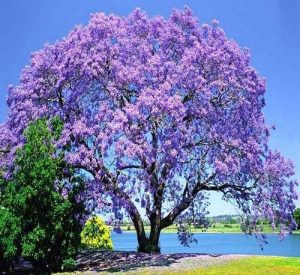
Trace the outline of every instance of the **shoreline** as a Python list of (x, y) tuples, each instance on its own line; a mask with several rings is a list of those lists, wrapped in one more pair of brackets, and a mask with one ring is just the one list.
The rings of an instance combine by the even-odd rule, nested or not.
[[(197, 232), (190, 232), (193, 234), (247, 234), (243, 232), (242, 231), (238, 232), (210, 232), (204, 231), (206, 232), (201, 232), (195, 231)], [(281, 232), (275, 231), (273, 232), (258, 232), (256, 233), (263, 234), (278, 234)], [(122, 233), (136, 233), (136, 231), (134, 230), (122, 230)], [(163, 231), (160, 233), (172, 234), (177, 233), (177, 231), (173, 230), (175, 231)], [(292, 232), (289, 234), (293, 234), (297, 235), (300, 234), (300, 232), (296, 231), (298, 232)], [(146, 233), (150, 233), (150, 231), (145, 231)], [(111, 233), (115, 231), (111, 230), (110, 230)]]

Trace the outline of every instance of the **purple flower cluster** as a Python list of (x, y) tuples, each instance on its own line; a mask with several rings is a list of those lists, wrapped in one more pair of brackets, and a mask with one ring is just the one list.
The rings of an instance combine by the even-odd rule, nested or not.
[(216, 20), (209, 24), (200, 25), (190, 9), (174, 10), (168, 20), (159, 16), (151, 18), (137, 8), (127, 17), (99, 13), (92, 15), (88, 25), (75, 27), (67, 37), (33, 54), (30, 63), (22, 72), (19, 85), (9, 88), (8, 104), (9, 108), (8, 120), (0, 127), (1, 166), (6, 167), (8, 174), (12, 166), (15, 149), (23, 143), (23, 131), (30, 121), (40, 117), (50, 117), (57, 115), (64, 121), (64, 131), (56, 146), (66, 151), (66, 158), (69, 163), (89, 174), (91, 179), (89, 185), (91, 193), (99, 205), (109, 205), (116, 213), (124, 208), (135, 222), (140, 218), (139, 209), (143, 209), (150, 220), (155, 218), (160, 228), (167, 226), (193, 207), (193, 201), (200, 201), (204, 206), (207, 199), (205, 194), (209, 192), (222, 192), (225, 200), (230, 200), (236, 203), (245, 215), (245, 232), (255, 232), (260, 219), (266, 219), (274, 226), (280, 226), (282, 232), (290, 230), (294, 225), (292, 214), (296, 197), (293, 165), (276, 152), (271, 152), (268, 146), (269, 128), (266, 124), (262, 110), (264, 105), (265, 81), (251, 66), (249, 51), (239, 47), (235, 41), (228, 39)]

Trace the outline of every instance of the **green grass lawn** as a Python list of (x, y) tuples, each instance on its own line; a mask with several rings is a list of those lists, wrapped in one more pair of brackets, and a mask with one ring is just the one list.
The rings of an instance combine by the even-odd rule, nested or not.
[(265, 274), (263, 275), (270, 274), (274, 275), (277, 274), (300, 274), (300, 258), (293, 258), (271, 257), (253, 257), (245, 259), (236, 260), (221, 266), (217, 266), (206, 268), (208, 269), (203, 268), (187, 272), (184, 274)]
[[(274, 257), (268, 257), (254, 256), (249, 258), (234, 260), (230, 261), (223, 265), (212, 266), (205, 268), (199, 268), (192, 270), (164, 271), (163, 272), (155, 271), (147, 271), (147, 269), (141, 270), (140, 269), (139, 274), (148, 275), (157, 275), (161, 274), (168, 275), (184, 275), (182, 274), (189, 275), (204, 274), (211, 275), (228, 274), (232, 275), (243, 274), (249, 274), (254, 275), (258, 274), (266, 275), (270, 274), (273, 275), (277, 275), (300, 274), (300, 258)], [(137, 274), (136, 272), (128, 273), (129, 274)]]

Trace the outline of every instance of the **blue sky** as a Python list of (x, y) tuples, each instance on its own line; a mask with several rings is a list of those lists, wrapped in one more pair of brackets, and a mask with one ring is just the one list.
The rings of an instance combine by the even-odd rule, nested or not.
[[(66, 35), (75, 24), (87, 24), (91, 12), (92, 13), (100, 11), (122, 15), (126, 15), (136, 7), (140, 7), (151, 16), (159, 14), (168, 18), (172, 8), (183, 8), (186, 4), (193, 9), (195, 15), (199, 17), (201, 22), (208, 22), (216, 18), (229, 37), (234, 39), (242, 46), (250, 48), (253, 66), (267, 79), (266, 105), (264, 112), (268, 123), (276, 125), (276, 130), (272, 134), (270, 142), (271, 147), (278, 150), (293, 161), (296, 167), (296, 178), (300, 178), (300, 82), (300, 0), (212, 0), (178, 1), (148, 1), (82, 0), (28, 0), (24, 1), (14, 0), (0, 0), (0, 122), (4, 121), (7, 115), (6, 98), (8, 85), (18, 83), (21, 70), (29, 61), (30, 53), (43, 47), (46, 42), (52, 43)], [(212, 196), (211, 203), (211, 215), (233, 213), (232, 207), (220, 201), (218, 196)], [(296, 202), (299, 207), (300, 202)]]

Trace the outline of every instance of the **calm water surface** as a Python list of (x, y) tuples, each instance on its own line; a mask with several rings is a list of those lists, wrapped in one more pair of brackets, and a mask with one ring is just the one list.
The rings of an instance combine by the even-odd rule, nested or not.
[[(161, 249), (161, 253), (202, 253), (225, 254), (275, 255), (280, 256), (300, 256), (300, 235), (290, 235), (285, 239), (281, 241), (278, 239), (278, 235), (274, 234), (267, 234), (267, 240), (269, 243), (265, 245), (263, 250), (261, 250), (255, 237), (237, 233), (212, 233), (194, 234), (199, 243), (193, 244), (189, 247), (182, 246), (178, 240), (176, 233), (162, 233), (160, 241)], [(136, 234), (132, 232), (123, 234), (112, 233), (112, 237), (115, 250), (135, 251), (137, 247)]]

